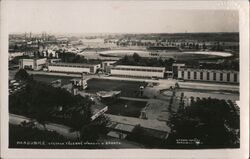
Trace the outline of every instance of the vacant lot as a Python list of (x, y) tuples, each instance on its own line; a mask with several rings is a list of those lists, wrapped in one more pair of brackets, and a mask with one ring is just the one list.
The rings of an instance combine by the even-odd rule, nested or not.
[(67, 77), (59, 76), (43, 75), (33, 75), (34, 80), (47, 83), (48, 84), (49, 84), (53, 81), (61, 79), (60, 80), (62, 81), (62, 85), (70, 83), (70, 80), (74, 78), (72, 77)]
[(121, 91), (121, 96), (130, 97), (140, 97), (140, 93), (139, 95), (140, 90), (140, 86), (145, 86), (148, 84), (144, 82), (128, 81), (114, 80), (96, 79), (91, 79), (87, 81), (88, 85), (88, 89), (87, 92), (92, 93), (94, 93), (100, 91)]
[(108, 110), (107, 113), (109, 114), (125, 116), (132, 117), (139, 117), (140, 115), (141, 110), (145, 107), (147, 102), (141, 101), (134, 101), (119, 99), (115, 99), (117, 100), (102, 101), (108, 106)]

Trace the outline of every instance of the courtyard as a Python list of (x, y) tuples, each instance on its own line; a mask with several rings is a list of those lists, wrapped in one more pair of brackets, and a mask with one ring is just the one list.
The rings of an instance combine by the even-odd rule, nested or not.
[(134, 81), (116, 80), (100, 79), (98, 79), (94, 78), (87, 81), (88, 87), (87, 92), (90, 93), (95, 93), (99, 91), (121, 91), (121, 96), (128, 97), (132, 97), (145, 98), (145, 97), (140, 95), (140, 86), (142, 86), (146, 87), (147, 85), (147, 83), (146, 82)]
[(141, 110), (145, 107), (147, 102), (143, 101), (135, 101), (120, 99), (110, 99), (108, 100), (103, 100), (102, 102), (106, 105), (108, 106), (108, 111), (106, 113), (114, 115), (125, 116), (130, 117), (134, 117), (139, 118), (140, 116)]

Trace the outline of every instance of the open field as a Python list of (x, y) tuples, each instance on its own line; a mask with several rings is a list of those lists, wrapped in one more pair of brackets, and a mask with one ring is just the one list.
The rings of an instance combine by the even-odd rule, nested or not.
[(147, 102), (143, 101), (134, 101), (128, 100), (118, 99), (115, 101), (103, 101), (108, 107), (108, 111), (105, 113), (116, 115), (126, 116), (131, 117), (137, 117), (137, 119), (140, 115), (141, 110), (145, 107)]
[(142, 57), (150, 58), (154, 58), (157, 56), (152, 56), (151, 53), (157, 53), (159, 57), (164, 58), (172, 58), (180, 60), (186, 59), (188, 58), (189, 60), (206, 59), (211, 59), (224, 58), (232, 56), (233, 54), (228, 52), (210, 51), (185, 51), (181, 52), (177, 51), (163, 51), (165, 50), (159, 51), (150, 51), (143, 49), (134, 50), (124, 49), (117, 49), (106, 51), (99, 51), (101, 52), (95, 51), (88, 51), (79, 53), (79, 55), (82, 55), (86, 57), (84, 58), (91, 59), (111, 60), (118, 60), (126, 55), (128, 56), (132, 56), (135, 53)]
[[(161, 56), (178, 56), (182, 57), (183, 56), (185, 57), (186, 55), (191, 56), (197, 56), (210, 58), (211, 57), (227, 57), (232, 56), (232, 54), (227, 52), (205, 51), (189, 51), (191, 52), (186, 51), (182, 52), (176, 51), (155, 51)], [(107, 51), (99, 52), (100, 55), (102, 55), (114, 57), (122, 57), (126, 55), (131, 56), (135, 53), (136, 53), (140, 56), (144, 57), (144, 56), (148, 57), (151, 51), (152, 52), (156, 52), (154, 51), (136, 50), (111, 50)], [(208, 55), (206, 56), (200, 56), (202, 55)]]
[(148, 84), (144, 82), (131, 81), (117, 80), (95, 79), (91, 79), (87, 81), (88, 87), (87, 92), (92, 93), (94, 93), (100, 91), (121, 91), (121, 96), (130, 97), (139, 97), (140, 86), (145, 86)]

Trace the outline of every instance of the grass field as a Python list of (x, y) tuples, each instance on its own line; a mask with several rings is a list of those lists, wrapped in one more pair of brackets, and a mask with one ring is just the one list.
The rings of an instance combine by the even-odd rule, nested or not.
[(121, 91), (121, 96), (130, 97), (139, 97), (140, 86), (145, 86), (148, 84), (144, 82), (128, 81), (114, 80), (98, 79), (91, 79), (87, 81), (88, 85), (88, 88), (87, 92), (92, 93), (94, 93), (100, 91)]
[(67, 77), (59, 76), (43, 75), (33, 75), (34, 80), (42, 82), (49, 84), (53, 81), (61, 79), (62, 83), (62, 85), (70, 83), (70, 80), (74, 78), (72, 77)]
[(118, 115), (132, 117), (139, 117), (140, 115), (140, 111), (145, 107), (147, 102), (141, 101), (134, 101), (119, 99), (115, 100), (109, 101), (103, 101), (108, 107), (108, 111), (106, 113), (112, 114), (114, 115)]

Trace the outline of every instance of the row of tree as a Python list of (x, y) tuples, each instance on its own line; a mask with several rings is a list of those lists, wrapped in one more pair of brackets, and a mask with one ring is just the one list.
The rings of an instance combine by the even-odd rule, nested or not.
[(55, 88), (51, 86), (44, 83), (33, 80), (33, 78), (27, 74), (25, 70), (21, 69), (16, 73), (15, 78), (19, 80), (26, 81), (26, 87), (19, 92), (14, 93), (9, 96), (9, 109), (10, 113), (21, 115), (36, 119), (39, 122), (45, 125), (46, 122), (54, 122), (70, 126), (74, 129), (81, 132), (79, 137), (83, 140), (93, 140), (97, 139), (100, 134), (106, 130), (106, 124), (110, 121), (105, 116), (101, 116), (100, 118), (93, 121), (91, 119), (92, 113), (91, 108), (92, 102), (89, 97), (83, 97), (79, 95), (75, 96), (63, 89), (59, 88)]
[[(196, 101), (191, 102), (191, 106), (186, 107), (181, 109), (176, 113), (172, 115), (168, 123), (171, 128), (171, 133), (168, 140), (167, 146), (175, 148), (220, 148), (239, 147), (239, 115), (232, 108), (225, 100), (213, 99), (209, 98), (205, 99), (206, 98), (200, 99), (198, 97)], [(197, 142), (192, 142), (188, 144), (181, 144), (176, 141), (181, 139), (192, 141), (199, 141)]]
[(160, 58), (159, 59), (155, 58), (150, 59), (148, 58), (144, 58), (140, 56), (136, 53), (134, 53), (133, 56), (129, 56), (125, 55), (122, 59), (118, 60), (116, 64), (119, 65), (124, 65), (141, 66), (147, 66), (158, 67), (162, 67), (171, 68), (172, 64), (176, 61), (175, 60), (171, 58), (169, 59), (164, 60)]
[(60, 58), (62, 62), (75, 63), (99, 63), (102, 62), (98, 59), (87, 59), (83, 56), (78, 55), (74, 53), (68, 53), (64, 52), (66, 53), (58, 53), (59, 60)]

